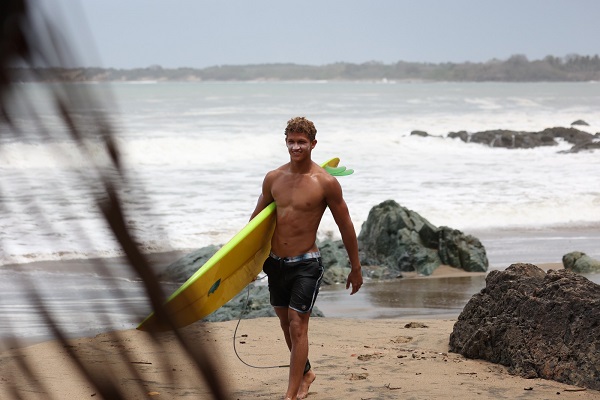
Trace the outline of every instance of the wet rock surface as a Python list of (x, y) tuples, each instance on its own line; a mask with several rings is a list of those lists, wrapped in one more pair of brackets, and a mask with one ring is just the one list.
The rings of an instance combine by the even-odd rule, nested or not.
[(458, 138), (463, 141), (469, 143), (476, 143), (493, 147), (499, 147), (513, 149), (531, 148), (545, 146), (554, 146), (558, 145), (558, 139), (563, 140), (573, 145), (570, 150), (564, 152), (575, 152), (600, 148), (600, 144), (596, 139), (599, 137), (572, 127), (567, 128), (563, 127), (551, 127), (538, 132), (533, 132), (506, 130), (498, 129), (469, 133), (465, 131), (451, 132), (446, 136), (449, 138)]
[(542, 378), (600, 390), (600, 286), (568, 270), (551, 271), (545, 272), (533, 264), (513, 264), (504, 271), (491, 271), (486, 280), (486, 287), (472, 297), (463, 310), (450, 335), (450, 351), (459, 353), (468, 358), (482, 359), (507, 366), (510, 372), (528, 378)]
[(600, 272), (600, 261), (590, 257), (586, 254), (578, 251), (574, 251), (564, 255), (562, 258), (564, 268), (572, 271), (577, 273), (581, 273)]
[(471, 272), (486, 272), (489, 265), (485, 249), (478, 239), (470, 235), (466, 235), (458, 230), (447, 227), (436, 227), (417, 213), (402, 206), (392, 200), (387, 200), (371, 209), (367, 220), (363, 225), (358, 237), (362, 264), (384, 266), (399, 272), (415, 271), (422, 275), (429, 275), (442, 264), (448, 265)]

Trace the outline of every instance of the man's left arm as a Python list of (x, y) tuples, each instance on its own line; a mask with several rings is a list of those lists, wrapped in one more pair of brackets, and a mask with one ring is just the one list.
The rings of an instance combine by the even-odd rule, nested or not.
[(338, 226), (345, 247), (348, 254), (351, 266), (351, 271), (347, 278), (346, 289), (352, 286), (352, 290), (350, 294), (354, 294), (359, 290), (363, 283), (362, 274), (358, 250), (358, 244), (355, 230), (349, 212), (347, 205), (343, 197), (342, 190), (340, 185), (336, 178), (329, 176), (327, 182), (325, 191), (327, 204), (331, 211), (335, 221)]

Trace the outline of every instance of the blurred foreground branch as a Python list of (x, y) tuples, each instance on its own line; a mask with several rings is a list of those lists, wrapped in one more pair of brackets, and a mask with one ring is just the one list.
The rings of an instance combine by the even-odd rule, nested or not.
[[(104, 218), (106, 225), (126, 256), (128, 265), (143, 284), (148, 300), (157, 316), (169, 323), (162, 307), (164, 295), (148, 260), (140, 250), (127, 224), (121, 195), (135, 178), (124, 172), (112, 126), (98, 105), (99, 99), (89, 88), (66, 83), (47, 85), (49, 106), (61, 123), (59, 127), (47, 124), (40, 116), (35, 104), (15, 84), (11, 73), (22, 66), (34, 74), (51, 71), (51, 67), (61, 67), (73, 61), (69, 47), (54, 24), (35, 6), (40, 4), (23, 0), (3, 0), (0, 5), (0, 139), (18, 141), (26, 138), (44, 143), (49, 139), (73, 142), (79, 154), (59, 153), (54, 157), (63, 158), (79, 157), (87, 163), (77, 171), (78, 181), (64, 182), (64, 186), (54, 188), (68, 197), (68, 184), (85, 185)], [(44, 296), (37, 291), (33, 282), (23, 279), (22, 284), (43, 321), (55, 338), (67, 351), (69, 360), (101, 398), (113, 400), (134, 397), (119, 384), (120, 380), (110, 368), (94, 368), (77, 354), (69, 345), (67, 334), (62, 330), (45, 304)], [(179, 346), (185, 350), (196, 367), (199, 379), (204, 381), (215, 399), (227, 398), (221, 379), (214, 373), (213, 362), (200, 342), (190, 343), (175, 329), (174, 334)], [(44, 399), (59, 398), (40, 383), (27, 360), (20, 358), (16, 361), (21, 373)], [(147, 390), (148, 385), (136, 371), (128, 353), (123, 351), (122, 360), (137, 379), (139, 394)], [(27, 131), (16, 122), (22, 114), (14, 115), (14, 103), (16, 98), (35, 129)], [(39, 203), (27, 208), (35, 213), (35, 217), (52, 228), (47, 216), (50, 211)], [(17, 384), (3, 378), (3, 384), (7, 384), (13, 398), (23, 398), (22, 388)], [(95, 267), (105, 275), (111, 273), (104, 259), (94, 260)], [(0, 184), (0, 195), (10, 191), (10, 180), (1, 179)], [(18, 328), (13, 326), (14, 336), (2, 339), (17, 345), (19, 340)], [(79, 230), (82, 240), (93, 243), (91, 239), (82, 225)], [(168, 356), (164, 356), (164, 370), (170, 371)], [(171, 372), (172, 385), (177, 385), (177, 373)], [(160, 337), (154, 337), (155, 346), (162, 348)], [(73, 219), (78, 220), (77, 210), (72, 209)], [(97, 155), (98, 142), (104, 151)], [(119, 332), (110, 333), (117, 339)], [(0, 251), (6, 245), (0, 242)], [(95, 151), (90, 146), (93, 142)]]

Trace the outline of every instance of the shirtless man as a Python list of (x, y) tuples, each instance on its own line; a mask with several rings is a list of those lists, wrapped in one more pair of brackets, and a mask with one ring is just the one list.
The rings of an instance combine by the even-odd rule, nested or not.
[(317, 229), (326, 208), (330, 209), (341, 234), (352, 267), (346, 282), (346, 289), (351, 288), (351, 295), (359, 290), (363, 282), (356, 235), (339, 182), (311, 159), (311, 153), (317, 143), (315, 137), (317, 132), (312, 122), (303, 117), (297, 117), (288, 121), (285, 133), (290, 162), (268, 173), (264, 179), (261, 193), (251, 219), (272, 202), (276, 203), (276, 225), (271, 244), (271, 254), (264, 263), (263, 270), (268, 276), (271, 303), (278, 317), (291, 355), (288, 386), (285, 399), (293, 400), (305, 398), (316, 376), (308, 361), (308, 327), (310, 314), (318, 293), (323, 273), (321, 258), (316, 242)]

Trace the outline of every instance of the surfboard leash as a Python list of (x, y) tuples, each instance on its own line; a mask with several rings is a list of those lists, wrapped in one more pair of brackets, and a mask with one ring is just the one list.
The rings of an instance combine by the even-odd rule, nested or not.
[[(247, 297), (234, 331), (233, 338), (233, 345), (234, 351), (238, 359), (244, 364), (249, 367), (259, 369), (286, 368), (290, 366), (288, 365), (258, 366), (252, 365), (243, 360), (240, 356), (237, 351), (236, 344), (236, 339), (237, 331), (243, 316), (247, 309), (249, 300), (250, 292), (250, 285), (247, 285)], [(259, 280), (264, 279), (264, 277), (256, 279)]]

